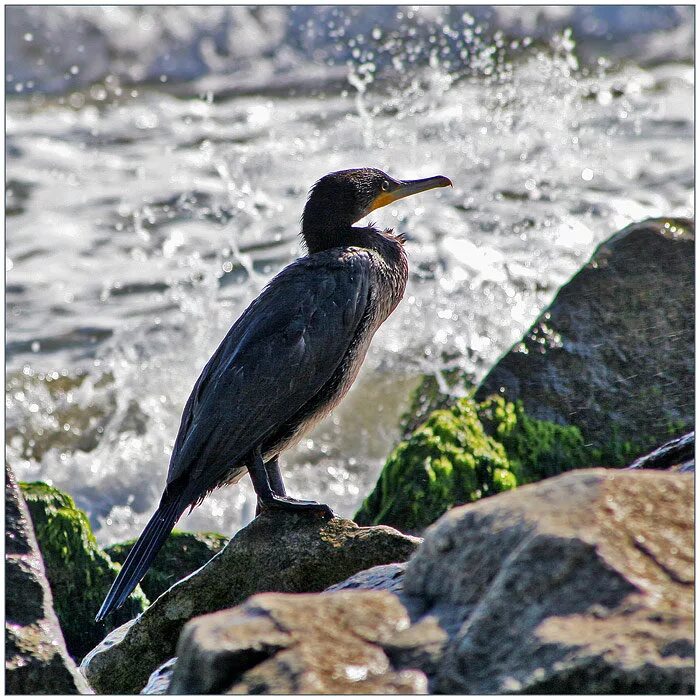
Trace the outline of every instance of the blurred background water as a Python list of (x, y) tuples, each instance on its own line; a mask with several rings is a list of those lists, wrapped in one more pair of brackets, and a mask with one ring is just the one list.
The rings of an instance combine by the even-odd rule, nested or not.
[[(457, 366), (477, 380), (520, 335), (602, 240), (629, 222), (650, 216), (693, 215), (693, 8), (668, 6), (528, 7), (15, 7), (6, 7), (7, 231), (7, 458), (21, 480), (43, 479), (69, 492), (88, 513), (102, 544), (138, 535), (160, 496), (182, 408), (197, 375), (231, 324), (273, 274), (303, 252), (297, 235), (306, 192), (317, 178), (335, 169), (374, 165), (401, 179), (446, 174), (456, 186), (397, 203), (375, 213), (377, 223), (407, 233), (412, 276), (403, 303), (379, 331), (357, 383), (337, 412), (282, 460), (290, 494), (327, 502), (342, 515), (350, 516), (370, 489), (398, 434), (398, 419), (418, 378)], [(217, 491), (178, 526), (231, 533), (253, 516), (254, 496), (247, 479), (238, 486)]]

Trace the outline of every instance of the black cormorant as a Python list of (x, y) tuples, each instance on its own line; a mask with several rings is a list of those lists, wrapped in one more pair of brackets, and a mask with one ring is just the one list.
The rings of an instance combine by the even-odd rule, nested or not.
[(309, 253), (284, 269), (273, 279), (233, 325), (201, 373), (184, 408), (160, 504), (128, 556), (97, 615), (99, 621), (124, 602), (146, 572), (182, 513), (200, 502), (214, 488), (239, 481), (247, 471), (251, 477), (260, 508), (319, 510), (332, 515), (329, 506), (287, 497), (278, 463), (279, 453), (294, 444), (336, 406), (355, 380), (373, 335), (400, 302), (409, 276), (402, 236), (368, 226), (352, 226), (370, 212), (406, 196), (452, 184), (443, 176), (401, 182), (374, 168), (342, 170), (325, 176), (313, 186), (303, 213), (301, 234)]

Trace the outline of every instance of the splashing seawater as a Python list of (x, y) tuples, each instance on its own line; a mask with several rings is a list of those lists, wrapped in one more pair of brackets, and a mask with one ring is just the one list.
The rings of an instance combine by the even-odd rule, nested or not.
[[(377, 213), (378, 223), (407, 233), (411, 277), (404, 301), (376, 335), (359, 380), (339, 409), (294, 450), (282, 457), (290, 494), (326, 502), (342, 515), (351, 515), (372, 486), (379, 469), (398, 436), (398, 418), (418, 377), (456, 363), (476, 380), (517, 339), (565, 280), (586, 260), (599, 242), (628, 222), (648, 216), (692, 215), (692, 68), (678, 64), (643, 70), (630, 63), (611, 73), (602, 62), (584, 70), (578, 64), (570, 32), (556, 37), (547, 46), (486, 36), (477, 23), (465, 21), (459, 30), (446, 26), (440, 39), (418, 36), (401, 41), (381, 31), (354, 38), (348, 92), (319, 97), (186, 99), (139, 87), (110, 102), (87, 93), (74, 106), (25, 98), (8, 102), (8, 337), (7, 436), (9, 460), (21, 480), (45, 479), (70, 492), (89, 513), (102, 543), (138, 535), (160, 496), (182, 408), (198, 374), (230, 325), (276, 271), (302, 253), (297, 235), (307, 189), (324, 173), (348, 167), (375, 166), (397, 177), (416, 178), (440, 172), (451, 177), (455, 189), (400, 202)], [(218, 490), (178, 526), (231, 533), (253, 515), (255, 501), (247, 479), (236, 487)]]

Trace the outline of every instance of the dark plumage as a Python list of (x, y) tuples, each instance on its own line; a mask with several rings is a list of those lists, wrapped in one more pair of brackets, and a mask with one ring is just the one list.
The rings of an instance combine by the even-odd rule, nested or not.
[(327, 506), (309, 501), (300, 501), (287, 497), (277, 461), (279, 453), (295, 443), (339, 403), (357, 376), (372, 337), (402, 298), (408, 275), (402, 237), (370, 227), (352, 226), (374, 209), (411, 194), (452, 184), (447, 178), (437, 177), (414, 181), (397, 181), (377, 169), (356, 169), (332, 173), (320, 179), (311, 190), (302, 219), (302, 236), (310, 252), (280, 272), (237, 320), (203, 370), (185, 406), (171, 459), (165, 489), (159, 506), (130, 553), (96, 617), (98, 621), (120, 606), (138, 584), (184, 510), (197, 504), (215, 487), (236, 482), (249, 471), (261, 508), (305, 509), (331, 513)]

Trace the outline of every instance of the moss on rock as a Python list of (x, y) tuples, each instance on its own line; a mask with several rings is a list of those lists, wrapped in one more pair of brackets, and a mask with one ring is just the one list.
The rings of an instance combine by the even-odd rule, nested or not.
[(416, 532), (424, 528), (453, 506), (474, 501), (482, 497), (513, 488), (517, 485), (516, 475), (512, 472), (503, 446), (485, 433), (478, 416), (476, 405), (471, 398), (459, 399), (451, 409), (434, 411), (425, 423), (408, 439), (400, 443), (392, 453), (381, 473), (375, 489), (365, 501), (355, 517), (358, 524), (387, 524), (409, 532)]
[(402, 415), (400, 419), (400, 428), (402, 437), (406, 439), (425, 422), (433, 411), (441, 409), (449, 409), (453, 406), (456, 399), (466, 393), (473, 383), (473, 378), (460, 368), (447, 366), (440, 373), (441, 383), (435, 374), (424, 374), (410, 395), (408, 408)]
[(528, 415), (520, 401), (513, 403), (498, 395), (493, 395), (477, 405), (477, 411), (486, 432), (502, 444), (507, 455), (510, 468), (516, 476), (519, 484), (535, 482), (575, 468), (590, 466), (596, 461), (597, 454), (585, 445), (584, 439), (578, 426), (564, 426), (548, 421), (535, 419)]
[(405, 531), (416, 532), (433, 522), (453, 506), (474, 501), (521, 484), (534, 482), (569, 470), (604, 463), (602, 452), (587, 445), (579, 428), (536, 419), (527, 413), (521, 402), (511, 402), (499, 395), (493, 395), (478, 403), (471, 396), (457, 400), (449, 410), (437, 410), (430, 414), (427, 421), (393, 451), (382, 470), (374, 490), (364, 502), (355, 517), (358, 524), (388, 524)]
[[(221, 534), (204, 532), (194, 533), (174, 530), (167, 540), (140, 584), (147, 597), (153, 601), (176, 582), (192, 573), (205, 564), (227, 544), (228, 538)], [(136, 539), (106, 547), (105, 551), (113, 561), (123, 564)]]
[(120, 568), (98, 546), (86, 515), (75, 503), (69, 495), (43, 482), (20, 483), (21, 489), (28, 506), (45, 566), (54, 601), (54, 605), (70, 654), (78, 660), (100, 642), (109, 631), (143, 611), (149, 603), (139, 588), (132, 594), (121, 609), (110, 614), (101, 624), (94, 621), (94, 617)]

